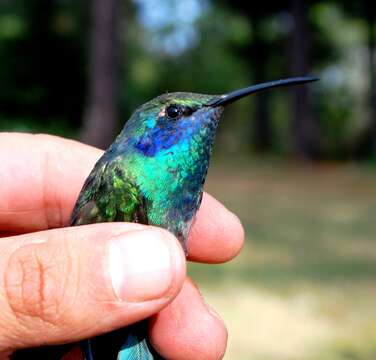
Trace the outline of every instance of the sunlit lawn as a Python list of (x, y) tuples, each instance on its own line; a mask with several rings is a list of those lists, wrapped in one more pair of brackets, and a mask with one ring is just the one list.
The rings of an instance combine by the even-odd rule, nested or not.
[(229, 346), (226, 359), (268, 360), (309, 359), (337, 360), (376, 359), (376, 170), (364, 166), (342, 165), (300, 166), (296, 164), (284, 165), (268, 161), (237, 160), (227, 161), (215, 159), (209, 173), (207, 189), (240, 216), (246, 230), (246, 245), (241, 255), (229, 264), (217, 266), (192, 265), (190, 271), (192, 276), (201, 285), (209, 303), (224, 317), (229, 329)]

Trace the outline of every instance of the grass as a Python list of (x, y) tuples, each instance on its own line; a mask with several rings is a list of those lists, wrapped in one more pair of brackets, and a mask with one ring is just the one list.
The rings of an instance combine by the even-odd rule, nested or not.
[(229, 161), (217, 158), (213, 163), (208, 178), (207, 189), (240, 217), (246, 230), (246, 244), (240, 256), (229, 264), (217, 266), (209, 266), (194, 264), (190, 267), (190, 274), (201, 286), (208, 301), (224, 318), (229, 328), (229, 347), (225, 359), (286, 360), (311, 360), (315, 359), (332, 360), (373, 360), (376, 356), (376, 170), (362, 166), (330, 164), (315, 166), (303, 166), (296, 164), (283, 165), (269, 160), (255, 161), (238, 159)]

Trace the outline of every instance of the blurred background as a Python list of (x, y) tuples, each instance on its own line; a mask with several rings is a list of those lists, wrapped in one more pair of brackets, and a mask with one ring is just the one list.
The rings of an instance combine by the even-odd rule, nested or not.
[(315, 75), (321, 78), (320, 82), (290, 90), (276, 90), (243, 100), (227, 110), (219, 131), (206, 188), (240, 217), (245, 227), (247, 239), (242, 254), (231, 263), (218, 266), (191, 265), (190, 272), (208, 300), (224, 318), (229, 327), (229, 345), (226, 359), (285, 360), (289, 359), (376, 360), (376, 145), (376, 10), (371, 1), (317, 1), (299, 0), (258, 2), (214, 0), (0, 0), (0, 130), (50, 133), (77, 139), (104, 149), (112, 141), (134, 108), (165, 91), (189, 91), (205, 93), (222, 93), (255, 83), (296, 75)]

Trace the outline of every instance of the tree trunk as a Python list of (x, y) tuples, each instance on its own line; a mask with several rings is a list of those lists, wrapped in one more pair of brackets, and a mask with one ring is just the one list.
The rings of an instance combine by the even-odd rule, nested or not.
[(374, 4), (370, 1), (366, 1), (367, 12), (368, 34), (369, 59), (370, 87), (370, 109), (369, 129), (371, 140), (371, 152), (373, 155), (376, 154), (376, 82), (375, 59), (375, 43), (376, 41), (374, 31), (374, 27), (375, 23), (376, 15), (374, 11)]
[[(265, 153), (270, 151), (272, 134), (270, 122), (269, 99), (269, 93), (260, 93), (255, 95), (255, 109), (253, 122), (254, 126), (253, 131), (253, 141), (254, 149), (259, 153)], [(268, 52), (259, 35), (260, 28), (258, 18), (250, 14), (254, 36), (252, 44), (249, 46), (248, 57), (255, 72), (254, 79), (256, 84), (266, 81), (267, 69), (267, 60)]]
[(81, 139), (84, 142), (102, 148), (106, 148), (113, 141), (117, 128), (117, 85), (118, 74), (117, 53), (119, 42), (120, 4), (119, 0), (92, 0), (91, 5), (91, 28), (90, 51), (90, 63), (87, 107), (84, 116), (84, 121)]
[(368, 95), (369, 113), (368, 124), (360, 133), (354, 143), (352, 150), (352, 154), (358, 159), (365, 159), (376, 154), (376, 82), (375, 59), (375, 45), (376, 41), (374, 32), (374, 28), (376, 17), (372, 1), (369, 0), (364, 2), (364, 8), (362, 8), (365, 20), (367, 21), (367, 35), (368, 55), (369, 91)]
[[(294, 143), (294, 150), (297, 157), (304, 160), (308, 160), (313, 159), (319, 155), (319, 131), (318, 126), (314, 119), (309, 102), (309, 85), (298, 87), (292, 89), (293, 97), (293, 109), (292, 132)], [(291, 0), (291, 9), (294, 21), (294, 27), (292, 32), (292, 36), (290, 48), (290, 55), (291, 73), (295, 76), (301, 76), (309, 74), (310, 37), (308, 19), (308, 5), (306, 0)]]

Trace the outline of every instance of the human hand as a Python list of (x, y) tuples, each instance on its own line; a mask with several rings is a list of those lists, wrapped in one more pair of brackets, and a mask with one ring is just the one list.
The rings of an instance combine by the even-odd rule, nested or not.
[[(174, 236), (162, 229), (138, 224), (120, 223), (108, 223), (62, 228), (69, 225), (70, 214), (82, 185), (102, 151), (70, 140), (44, 135), (10, 134), (2, 133), (0, 139), (0, 286), (0, 359), (5, 358), (16, 349), (72, 342), (125, 326), (151, 316), (150, 336), (153, 346), (163, 357), (171, 359), (220, 359), (226, 350), (227, 332), (222, 321), (204, 302), (197, 288), (185, 276), (186, 265), (184, 255)], [(243, 243), (243, 230), (237, 218), (209, 195), (205, 194), (189, 240), (189, 259), (197, 262), (218, 263), (228, 261), (238, 253)], [(109, 257), (110, 252), (120, 256)], [(116, 250), (109, 251), (114, 245)]]

